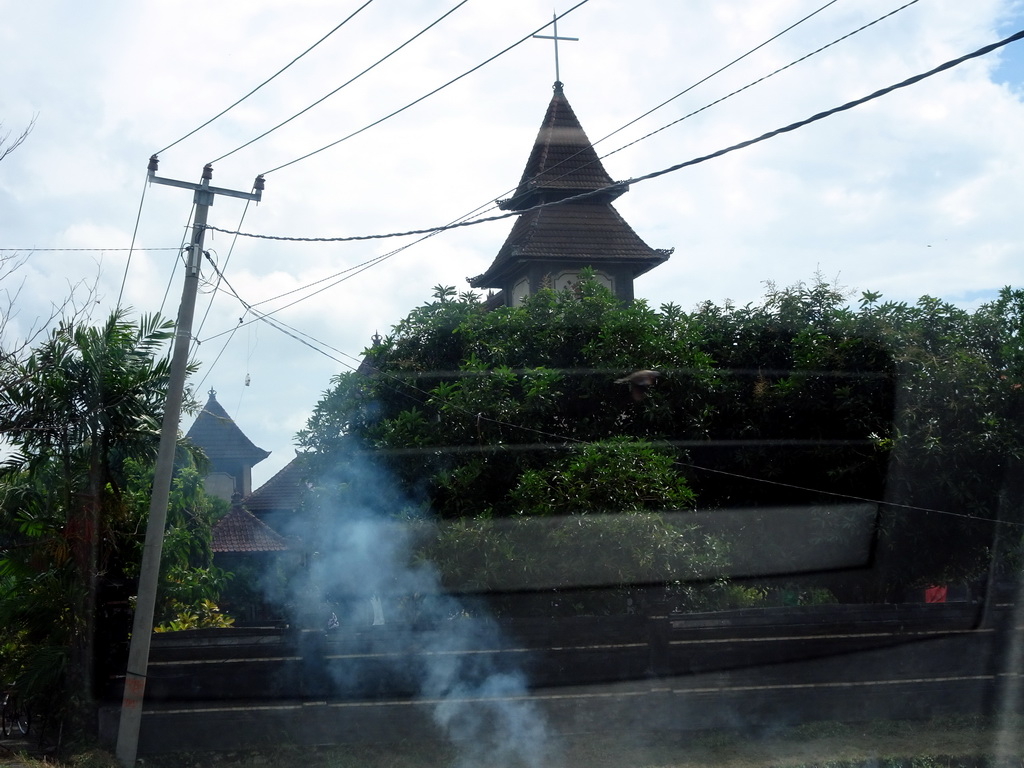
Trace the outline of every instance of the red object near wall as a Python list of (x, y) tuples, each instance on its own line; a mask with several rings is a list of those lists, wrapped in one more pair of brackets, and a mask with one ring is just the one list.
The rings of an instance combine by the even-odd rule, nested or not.
[(925, 603), (944, 603), (947, 601), (948, 587), (944, 585), (940, 586), (932, 586), (925, 589)]

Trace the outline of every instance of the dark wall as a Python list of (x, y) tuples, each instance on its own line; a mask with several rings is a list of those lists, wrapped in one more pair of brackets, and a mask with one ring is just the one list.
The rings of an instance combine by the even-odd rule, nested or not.
[[(999, 674), (1013, 664), (1009, 651), (1024, 638), (1011, 606), (985, 613), (979, 604), (942, 605), (828, 606), (672, 616), (503, 621), (494, 632), (477, 619), (458, 619), (474, 640), (446, 653), (493, 670), (521, 670), (529, 682), (529, 695), (554, 726), (578, 732), (606, 727), (610, 716), (637, 729), (679, 731), (737, 727), (768, 728), (817, 720), (914, 719), (946, 714), (991, 714), (1001, 706), (1010, 677)], [(141, 746), (142, 752), (239, 748), (265, 743), (338, 743), (385, 739), (397, 715), (402, 717), (405, 738), (435, 738), (418, 677), (427, 656), (437, 655), (439, 637), (447, 636), (448, 626), (417, 629), (387, 625), (362, 631), (219, 630), (176, 633), (154, 637)], [(116, 689), (104, 717), (106, 735), (116, 733)]]

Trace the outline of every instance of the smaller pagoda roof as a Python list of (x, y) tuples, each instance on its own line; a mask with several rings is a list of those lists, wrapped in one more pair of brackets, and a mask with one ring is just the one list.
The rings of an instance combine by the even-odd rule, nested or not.
[(487, 272), (468, 280), (472, 287), (501, 287), (502, 277), (522, 261), (580, 262), (599, 268), (603, 264), (629, 264), (635, 278), (668, 259), (673, 251), (652, 248), (643, 241), (611, 205), (596, 205), (581, 200), (526, 212), (519, 216), (510, 233)]
[(554, 92), (517, 189), (509, 199), (500, 202), (500, 207), (507, 210), (522, 210), (543, 200), (549, 201), (596, 190), (607, 189), (601, 196), (606, 203), (626, 191), (625, 185), (614, 185), (563, 92), (562, 83), (555, 82)]
[(289, 549), (287, 541), (272, 529), (239, 504), (234, 504), (229, 512), (212, 527), (212, 543), (211, 548), (214, 553), (248, 553), (284, 551)]
[(212, 388), (209, 392), (209, 399), (197, 417), (186, 436), (192, 443), (202, 448), (208, 458), (215, 463), (226, 460), (241, 460), (252, 466), (267, 458), (270, 452), (256, 446), (239, 428), (215, 398), (215, 392)]
[(305, 487), (305, 456), (298, 454), (271, 478), (245, 498), (243, 503), (247, 509), (255, 513), (282, 510), (293, 510), (299, 507)]

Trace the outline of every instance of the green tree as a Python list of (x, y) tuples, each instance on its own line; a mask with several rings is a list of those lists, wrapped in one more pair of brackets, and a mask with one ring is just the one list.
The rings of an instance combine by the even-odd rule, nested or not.
[[(660, 332), (658, 316), (640, 301), (625, 307), (597, 282), (585, 279), (574, 293), (541, 292), (522, 306), (487, 312), (480, 298), (469, 293), (458, 297), (439, 287), (434, 301), (413, 311), (379, 347), (369, 351), (367, 372), (339, 375), (314, 412), (298, 441), (327, 467), (349, 448), (376, 451), (399, 479), (426, 492), (433, 510), (444, 517), (459, 517), (491, 507), (499, 516), (515, 512), (509, 494), (523, 470), (546, 464), (552, 453), (574, 445), (619, 436), (647, 439), (666, 435), (664, 418), (683, 425), (688, 434), (700, 434), (707, 413), (698, 395), (715, 376), (709, 360), (680, 331), (667, 341)], [(616, 379), (639, 367), (673, 371), (655, 395), (638, 405)]]
[(875, 306), (870, 317), (895, 352), (899, 381), (892, 433), (881, 441), (891, 450), (886, 499), (900, 506), (885, 507), (882, 538), (896, 581), (908, 585), (978, 580), (988, 572), (997, 529), (1006, 549), (995, 566), (1005, 574), (1018, 567), (1021, 519), (1020, 459), (1023, 449), (1022, 346), (1024, 292), (1004, 287), (996, 299), (971, 312), (931, 297), (924, 297), (915, 304), (886, 303)]
[[(130, 580), (139, 549), (138, 534), (146, 507), (138, 498), (149, 494), (144, 472), (155, 457), (169, 364), (161, 351), (171, 334), (171, 324), (152, 314), (133, 324), (119, 308), (99, 327), (63, 322), (22, 361), (7, 360), (6, 383), (0, 395), (0, 428), (14, 449), (2, 466), (3, 539), (0, 543), (0, 606), (6, 643), (30, 649), (10, 660), (27, 686), (41, 696), (45, 692), (67, 705), (76, 729), (93, 725), (97, 665), (111, 638), (100, 630), (100, 590)], [(179, 495), (196, 497), (196, 479), (178, 479)], [(97, 649), (97, 637), (105, 638), (105, 648)], [(43, 661), (51, 662), (47, 672), (41, 672)]]
[[(168, 501), (167, 518), (162, 549), (160, 575), (154, 618), (158, 631), (230, 625), (233, 620), (222, 613), (216, 603), (232, 575), (213, 565), (212, 530), (214, 521), (228, 512), (229, 506), (226, 501), (207, 495), (202, 483), (206, 460), (189, 449), (181, 448), (178, 453)], [(122, 564), (124, 577), (132, 584), (137, 583), (142, 557), (144, 520), (149, 507), (155, 464), (128, 458), (123, 468), (128, 480), (125, 506), (128, 514), (119, 539), (127, 544)], [(182, 621), (187, 616), (195, 616), (191, 621)]]
[[(298, 438), (321, 473), (338, 466), (354, 453), (371, 453), (393, 473), (401, 490), (473, 538), (474, 521), (515, 520), (548, 509), (576, 515), (574, 504), (592, 492), (613, 511), (635, 511), (626, 499), (645, 499), (656, 474), (600, 473), (595, 455), (587, 473), (573, 465), (585, 447), (621, 443), (662, 455), (704, 509), (761, 508), (759, 526), (773, 507), (826, 505), (855, 499), (878, 503), (876, 577), (845, 596), (873, 599), (898, 597), (906, 588), (952, 579), (980, 579), (989, 565), (994, 517), (1005, 518), (1006, 494), (1021, 496), (1008, 482), (1021, 451), (1022, 293), (1008, 289), (973, 313), (927, 297), (912, 305), (885, 301), (868, 291), (852, 307), (848, 293), (818, 278), (782, 289), (770, 284), (763, 302), (741, 306), (703, 303), (689, 313), (670, 303), (655, 311), (641, 300), (624, 306), (591, 279), (569, 292), (541, 291), (519, 306), (489, 311), (477, 296), (438, 286), (432, 301), (416, 309), (367, 355), (361, 370), (337, 377)], [(662, 375), (645, 396), (634, 400), (619, 379), (635, 369), (657, 369)], [(842, 541), (851, 531), (839, 521), (815, 534), (823, 541)], [(477, 562), (489, 550), (477, 539)]]
[[(639, 606), (639, 594), (644, 586), (663, 583), (668, 591), (657, 591), (658, 600), (671, 599), (673, 607), (705, 608), (715, 594), (722, 598), (722, 581), (716, 577), (728, 563), (723, 542), (702, 534), (688, 519), (695, 498), (669, 453), (629, 437), (578, 445), (543, 466), (523, 471), (510, 494), (511, 505), (522, 511), (504, 519), (483, 515), (442, 523), (436, 540), (421, 555), (439, 566), (449, 588), (459, 591), (487, 591), (494, 595), (526, 589), (539, 592), (531, 607), (549, 614), (560, 612), (621, 613), (631, 599)], [(508, 611), (507, 601), (492, 597), (491, 603)], [(692, 582), (711, 582), (711, 588), (693, 588)]]
[[(658, 420), (670, 414), (696, 431), (707, 413), (694, 391), (702, 380), (713, 378), (709, 361), (678, 332), (664, 345), (658, 316), (640, 302), (625, 307), (597, 282), (585, 279), (575, 291), (558, 294), (546, 290), (522, 306), (488, 312), (477, 296), (439, 287), (430, 303), (413, 311), (368, 357), (364, 372), (339, 376), (316, 409), (300, 440), (325, 478), (352, 452), (371, 452), (399, 481), (396, 490), (408, 500), (422, 501), (446, 521), (428, 556), (442, 567), (450, 586), (488, 583), (519, 563), (547, 584), (539, 551), (522, 547), (522, 534), (532, 523), (527, 518), (546, 514), (561, 503), (553, 499), (571, 493), (578, 503), (572, 510), (590, 538), (620, 541), (612, 586), (651, 576), (650, 557), (643, 551), (663, 551), (661, 580), (676, 580), (683, 559), (720, 563), (721, 553), (690, 528), (659, 512), (683, 513), (693, 508), (693, 496), (674, 460), (679, 451), (648, 442), (664, 434)], [(677, 411), (661, 395), (638, 404), (616, 380), (639, 366), (674, 370), (669, 386)], [(468, 522), (493, 519), (519, 521), (502, 529)], [(396, 495), (391, 509), (401, 509), (403, 500)]]

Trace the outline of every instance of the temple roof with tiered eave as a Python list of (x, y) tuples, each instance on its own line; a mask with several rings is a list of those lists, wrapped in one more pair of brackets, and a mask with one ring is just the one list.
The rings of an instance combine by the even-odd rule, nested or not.
[(214, 553), (250, 553), (284, 551), (289, 549), (288, 542), (280, 535), (242, 506), (236, 499), (231, 510), (213, 526), (211, 549)]
[(626, 191), (625, 185), (616, 185), (603, 166), (596, 152), (564, 94), (562, 82), (555, 82), (554, 92), (520, 181), (513, 195), (499, 204), (501, 208), (507, 210), (522, 210), (542, 202), (548, 202), (583, 193), (605, 190), (599, 197), (602, 202), (609, 202)]
[(305, 488), (305, 476), (308, 471), (305, 458), (302, 454), (300, 453), (261, 486), (243, 499), (246, 508), (258, 516), (269, 512), (286, 511), (293, 511), (300, 506)]
[(268, 457), (270, 452), (256, 446), (241, 430), (216, 399), (215, 391), (210, 389), (208, 400), (192, 425), (186, 436), (192, 443), (202, 448), (208, 458), (216, 465), (224, 461), (240, 461), (252, 466)]
[(501, 303), (512, 303), (537, 290), (545, 283), (556, 284), (558, 277), (588, 267), (607, 273), (603, 277), (619, 298), (632, 300), (632, 280), (667, 260), (673, 251), (647, 246), (610, 203), (629, 189), (627, 185), (612, 181), (565, 96), (562, 84), (558, 81), (520, 181), (513, 195), (499, 204), (503, 209), (522, 212), (486, 273), (467, 279), (473, 288), (499, 288), (504, 296)]
[(611, 205), (596, 205), (579, 202), (532, 210), (520, 216), (487, 273), (470, 281), (473, 285), (489, 286), (507, 272), (514, 270), (524, 261), (579, 261), (596, 268), (605, 263), (631, 263), (634, 277), (667, 260), (671, 252), (653, 249), (642, 240)]

